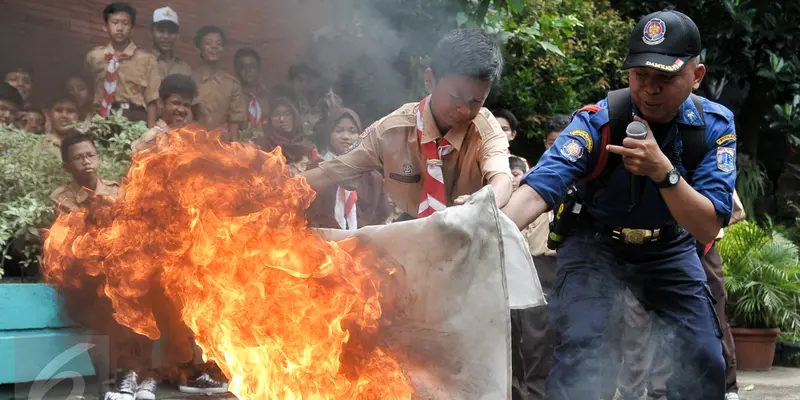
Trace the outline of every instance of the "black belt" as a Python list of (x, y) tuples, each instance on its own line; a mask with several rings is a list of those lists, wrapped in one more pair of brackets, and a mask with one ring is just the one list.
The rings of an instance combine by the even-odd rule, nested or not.
[(610, 228), (594, 220), (591, 225), (592, 229), (597, 232), (603, 234), (620, 243), (632, 245), (640, 245), (650, 243), (668, 241), (675, 239), (686, 231), (678, 225), (668, 225), (661, 228), (653, 229), (638, 229), (618, 227), (616, 228)]

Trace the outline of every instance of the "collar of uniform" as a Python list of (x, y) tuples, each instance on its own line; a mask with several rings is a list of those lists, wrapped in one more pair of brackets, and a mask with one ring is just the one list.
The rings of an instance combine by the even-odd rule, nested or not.
[[(90, 198), (92, 190), (81, 186), (77, 183), (73, 181), (70, 185), (69, 189), (74, 195), (76, 203), (80, 205)], [(113, 191), (106, 182), (99, 178), (98, 177), (95, 193), (102, 196), (110, 196), (115, 195)]]
[(137, 47), (133, 41), (131, 41), (128, 45), (122, 52), (123, 53), (116, 53), (116, 52), (111, 44), (109, 43), (104, 50), (104, 53), (107, 54), (111, 53), (124, 55), (126, 57), (133, 57), (134, 54), (137, 48)]
[(244, 93), (248, 96), (262, 97), (266, 97), (267, 93), (267, 89), (266, 88), (263, 84), (259, 83), (254, 87), (252, 88), (247, 88), (242, 85), (242, 89)]
[(694, 102), (690, 96), (681, 106), (679, 113), (677, 117), (677, 121), (679, 124), (691, 126), (701, 127), (705, 125), (702, 116), (700, 116)]
[[(442, 136), (433, 116), (431, 106), (430, 98), (425, 105), (425, 109), (423, 112), (423, 128), (422, 143), (426, 143), (437, 140)], [(465, 128), (452, 127), (444, 136), (451, 145), (459, 152), (466, 132)]]
[(162, 119), (159, 119), (154, 126), (162, 130), (166, 130), (170, 128), (169, 127), (166, 122)]
[(222, 72), (222, 68), (212, 68), (205, 64), (203, 64), (197, 69), (199, 77), (204, 81), (214, 78), (218, 78)]

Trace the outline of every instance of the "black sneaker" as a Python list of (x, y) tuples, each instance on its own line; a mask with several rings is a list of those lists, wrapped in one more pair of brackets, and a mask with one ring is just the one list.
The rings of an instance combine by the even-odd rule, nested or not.
[(179, 385), (179, 391), (183, 393), (202, 394), (223, 394), (228, 392), (228, 383), (217, 381), (211, 378), (206, 372), (193, 380), (188, 381), (185, 385)]

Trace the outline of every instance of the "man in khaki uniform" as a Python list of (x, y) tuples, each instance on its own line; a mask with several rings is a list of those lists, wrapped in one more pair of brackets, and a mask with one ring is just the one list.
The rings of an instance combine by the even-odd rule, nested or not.
[(236, 74), (241, 83), (247, 104), (248, 118), (247, 127), (251, 129), (262, 129), (266, 118), (264, 114), (269, 111), (268, 98), (268, 92), (264, 85), (260, 82), (261, 60), (260, 56), (253, 48), (247, 47), (238, 49), (234, 57), (234, 65)]
[(221, 28), (213, 26), (207, 26), (198, 30), (196, 37), (196, 45), (200, 51), (202, 65), (194, 71), (193, 77), (198, 87), (198, 96), (197, 100), (199, 111), (195, 120), (209, 128), (223, 128), (222, 136), (224, 140), (238, 140), (239, 129), (247, 122), (247, 107), (239, 80), (233, 76), (223, 71), (220, 64), (227, 40), (224, 32)]
[(131, 39), (132, 31), (136, 17), (136, 10), (126, 3), (112, 3), (104, 9), (103, 14), (105, 22), (104, 29), (111, 39), (108, 45), (96, 47), (88, 53), (85, 60), (89, 72), (94, 79), (94, 107), (99, 109), (101, 115), (106, 115), (115, 109), (122, 109), (125, 116), (130, 120), (147, 122), (149, 128), (156, 122), (157, 110), (158, 89), (160, 82), (158, 64), (154, 56), (146, 51), (138, 48)]
[[(386, 191), (404, 213), (411, 217), (440, 210), (447, 206), (463, 204), (471, 194), (488, 184), (493, 187), (497, 204), (501, 208), (508, 200), (512, 190), (512, 181), (508, 158), (508, 141), (499, 124), (489, 111), (482, 107), (493, 83), (501, 75), (503, 60), (497, 44), (482, 30), (454, 30), (438, 44), (431, 67), (425, 71), (425, 84), (432, 94), (420, 103), (407, 104), (367, 128), (351, 151), (302, 174), (314, 190), (322, 191), (333, 185), (346, 187), (364, 173), (383, 168)], [(431, 179), (431, 185), (423, 193), (423, 185)]]
[(58, 187), (51, 193), (50, 198), (59, 211), (65, 213), (72, 212), (89, 205), (96, 195), (114, 197), (120, 192), (120, 185), (116, 182), (103, 180), (97, 175), (100, 162), (97, 150), (90, 137), (78, 132), (63, 138), (61, 145), (61, 152), (64, 168), (73, 178), (73, 182)]
[(179, 37), (179, 21), (177, 13), (169, 7), (162, 7), (154, 11), (151, 31), (156, 57), (159, 67), (159, 75), (161, 80), (172, 74), (180, 74), (192, 76), (191, 66), (173, 53), (174, 46)]
[(190, 76), (179, 74), (175, 74), (167, 77), (163, 80), (160, 86), (159, 93), (160, 97), (159, 101), (160, 117), (155, 126), (145, 133), (138, 139), (132, 143), (131, 148), (134, 153), (144, 150), (154, 145), (158, 136), (169, 131), (172, 128), (191, 122), (192, 118), (192, 106), (197, 95), (197, 89), (196, 85)]

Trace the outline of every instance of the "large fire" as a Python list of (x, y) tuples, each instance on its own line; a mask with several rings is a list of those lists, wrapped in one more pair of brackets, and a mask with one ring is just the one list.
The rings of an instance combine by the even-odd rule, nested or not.
[(152, 151), (137, 154), (124, 185), (124, 194), (114, 201), (97, 202), (91, 210), (62, 215), (54, 224), (45, 243), (44, 264), (47, 281), (57, 287), (77, 287), (86, 275), (106, 277), (101, 293), (112, 300), (117, 321), (154, 340), (161, 336), (149, 297), (158, 285), (179, 310), (182, 320), (190, 328), (205, 357), (216, 362), (230, 380), (230, 391), (241, 399), (410, 399), (413, 391), (398, 363), (378, 346), (348, 343), (356, 336), (368, 338), (378, 331), (381, 321), (382, 284), (395, 271), (376, 265), (370, 251), (348, 252), (358, 246), (352, 242), (328, 242), (307, 228), (303, 213), (313, 199), (313, 193), (302, 178), (290, 178), (280, 152), (265, 153), (250, 145), (221, 143), (216, 133), (190, 127), (179, 129), (159, 138)]

